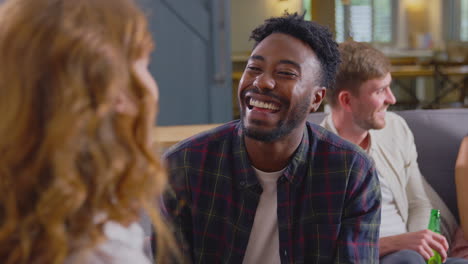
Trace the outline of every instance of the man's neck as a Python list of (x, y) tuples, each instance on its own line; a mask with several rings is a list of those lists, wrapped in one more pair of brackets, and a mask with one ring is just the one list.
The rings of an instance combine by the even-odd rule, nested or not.
[(337, 110), (332, 112), (332, 121), (339, 135), (345, 139), (361, 147), (362, 149), (367, 150), (369, 146), (370, 140), (369, 135), (369, 131), (361, 128), (354, 123), (352, 116), (348, 113), (344, 111)]
[(278, 171), (286, 167), (297, 148), (302, 140), (304, 125), (294, 130), (289, 134), (279, 140), (272, 142), (265, 142), (256, 140), (248, 137), (244, 137), (246, 148), (250, 161), (255, 168), (265, 172), (271, 172)]

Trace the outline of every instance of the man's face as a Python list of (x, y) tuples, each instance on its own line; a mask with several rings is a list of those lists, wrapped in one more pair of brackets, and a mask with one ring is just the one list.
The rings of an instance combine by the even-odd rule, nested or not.
[(238, 95), (241, 113), (241, 122), (246, 136), (262, 141), (269, 142), (276, 140), (296, 129), (302, 129), (301, 125), (305, 123), (307, 115), (319, 106), (324, 94), (324, 88), (319, 88), (320, 70), (320, 63), (311, 48), (301, 41), (291, 36), (280, 33), (274, 33), (267, 37), (256, 46), (251, 55), (239, 84)]
[(390, 88), (391, 80), (391, 76), (389, 72), (386, 76), (380, 79), (374, 79), (364, 82), (359, 89), (359, 94), (356, 96), (350, 94), (350, 103), (354, 122), (361, 128), (365, 130), (374, 129), (382, 129), (385, 125), (385, 116), (388, 106), (396, 103), (396, 100)]

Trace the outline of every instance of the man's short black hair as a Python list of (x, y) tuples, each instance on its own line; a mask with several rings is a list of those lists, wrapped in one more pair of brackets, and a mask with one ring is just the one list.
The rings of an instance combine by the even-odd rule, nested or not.
[(335, 77), (340, 60), (338, 48), (338, 44), (334, 41), (332, 33), (325, 27), (314, 22), (304, 20), (304, 15), (299, 15), (298, 13), (290, 14), (286, 13), (284, 16), (271, 18), (264, 21), (265, 23), (254, 29), (249, 37), (255, 41), (254, 48), (265, 38), (274, 33), (281, 33), (289, 35), (298, 39), (309, 45), (316, 54), (321, 64), (321, 68), (320, 85), (329, 89), (333, 89)]

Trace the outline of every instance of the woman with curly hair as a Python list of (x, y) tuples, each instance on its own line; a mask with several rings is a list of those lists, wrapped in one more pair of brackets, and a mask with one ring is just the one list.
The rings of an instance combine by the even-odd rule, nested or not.
[(157, 86), (146, 68), (153, 43), (145, 17), (132, 0), (7, 0), (0, 7), (0, 228), (0, 263), (149, 263), (142, 250), (143, 234), (137, 222), (142, 209), (149, 214), (157, 231), (158, 259), (160, 264), (178, 257), (168, 252), (173, 242), (170, 232), (155, 206), (155, 201), (165, 187), (166, 177), (158, 158), (153, 154), (151, 132), (154, 123), (158, 99)]

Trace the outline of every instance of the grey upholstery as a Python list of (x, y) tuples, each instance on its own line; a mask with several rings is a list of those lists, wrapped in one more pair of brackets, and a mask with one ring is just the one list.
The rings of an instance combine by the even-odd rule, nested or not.
[[(437, 110), (417, 110), (397, 111), (395, 112), (404, 118), (407, 122), (414, 135), (418, 154), (418, 161), (420, 169), (426, 179), (445, 202), (454, 215), (458, 220), (458, 212), (456, 198), (456, 192), (454, 180), (454, 168), (459, 146), (463, 137), (468, 134), (468, 109), (439, 109)], [(321, 122), (325, 115), (324, 113), (311, 113), (308, 118), (309, 121), (317, 124)]]

